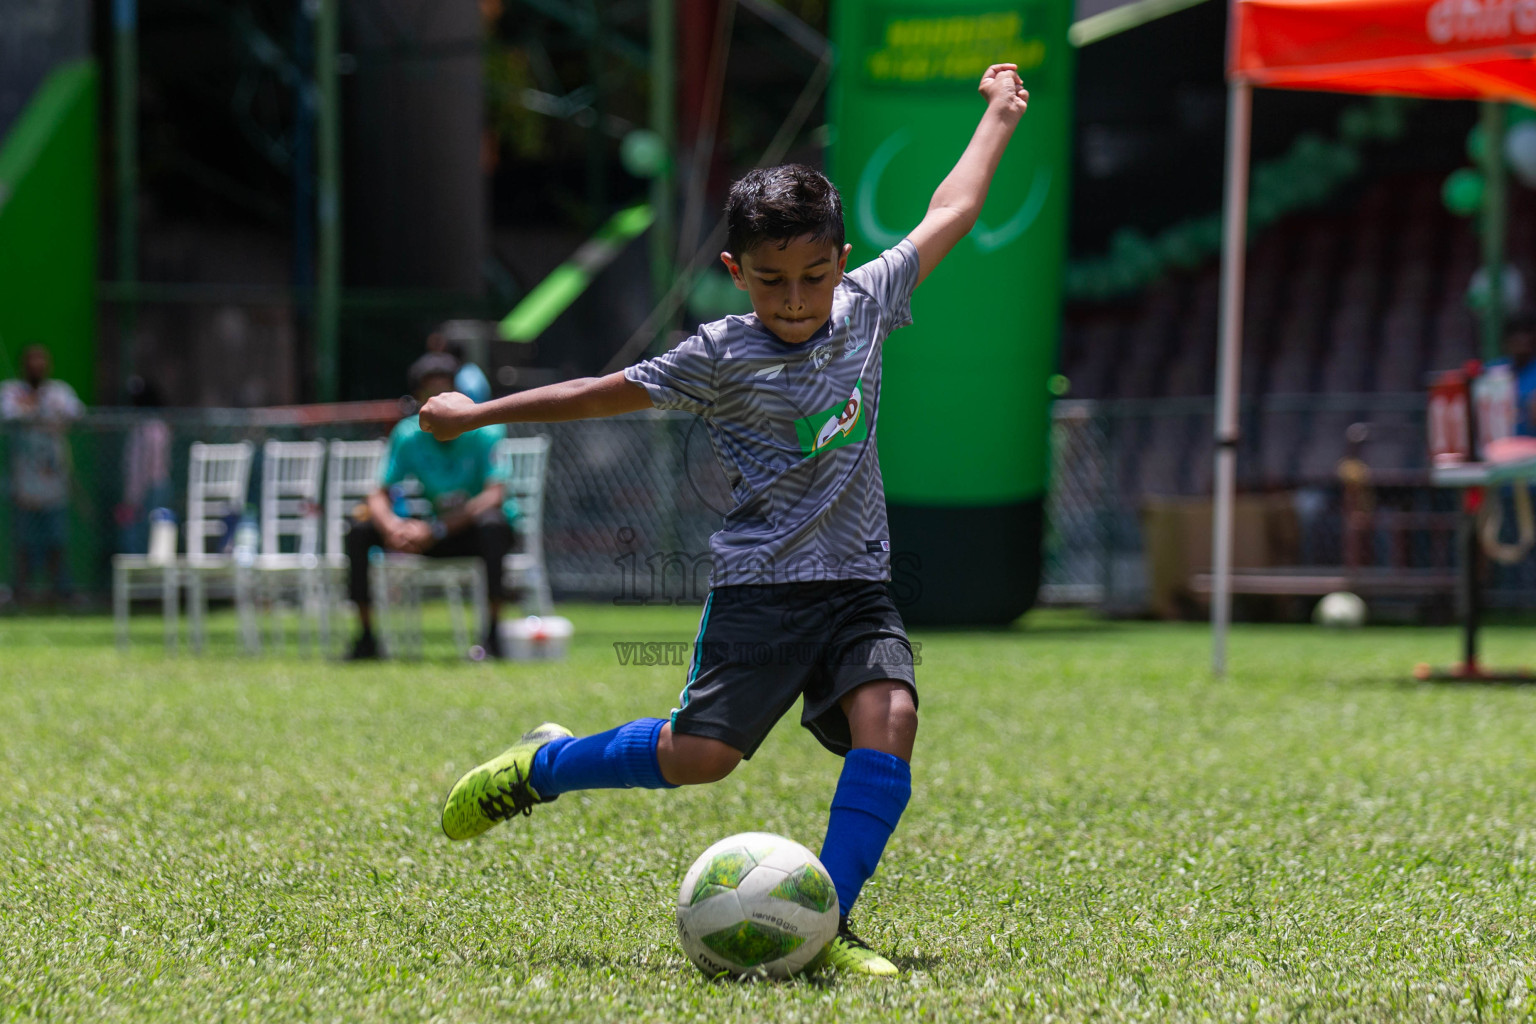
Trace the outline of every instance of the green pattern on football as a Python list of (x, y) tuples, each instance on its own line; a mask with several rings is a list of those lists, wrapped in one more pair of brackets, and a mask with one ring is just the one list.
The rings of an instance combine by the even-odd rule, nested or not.
[(734, 891), (730, 888), (714, 884), (700, 884), (693, 893), (690, 902), (690, 906), (696, 905), (705, 900), (721, 894)]
[(697, 881), (690, 905), (695, 904), (723, 890), (735, 889), (757, 863), (745, 850), (733, 849), (716, 855)]
[(805, 939), (750, 921), (743, 921), (727, 929), (704, 936), (699, 940), (717, 955), (743, 967), (750, 967), (786, 956), (802, 944)]
[(813, 865), (802, 865), (771, 891), (770, 896), (794, 902), (822, 914), (836, 902), (836, 892), (830, 880)]

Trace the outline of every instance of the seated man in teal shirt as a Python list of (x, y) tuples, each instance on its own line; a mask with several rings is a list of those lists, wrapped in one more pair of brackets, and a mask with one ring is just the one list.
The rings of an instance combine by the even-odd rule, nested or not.
[[(418, 554), (430, 557), (480, 557), (485, 563), (489, 608), (483, 647), (488, 657), (502, 656), (497, 625), (503, 597), (502, 562), (514, 542), (510, 520), (515, 512), (506, 496), (505, 481), (493, 463), (493, 448), (505, 433), (500, 429), (473, 430), (447, 442), (438, 441), (419, 427), (417, 415), (402, 419), (391, 432), (388, 453), (377, 488), (351, 518), (345, 546), (349, 559), (349, 596), (358, 606), (361, 630), (349, 656), (353, 660), (377, 658), (380, 652), (373, 632), (368, 580), (370, 548)], [(445, 353), (430, 353), (417, 360), (410, 369), (411, 388), (420, 404), (440, 393), (453, 390), (457, 361)], [(417, 481), (432, 511), (429, 518), (415, 518), (397, 511), (391, 491), (408, 478)]]

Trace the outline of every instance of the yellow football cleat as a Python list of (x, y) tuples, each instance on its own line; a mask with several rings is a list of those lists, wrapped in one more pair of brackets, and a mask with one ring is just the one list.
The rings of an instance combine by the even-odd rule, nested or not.
[(555, 739), (573, 736), (570, 731), (554, 723), (546, 723), (522, 736), (517, 743), (496, 758), (481, 765), (461, 777), (449, 793), (442, 814), (442, 829), (450, 839), (463, 840), (479, 835), (501, 821), (518, 814), (529, 815), (535, 805), (554, 800), (558, 796), (542, 797), (529, 784), (533, 758), (539, 749)]
[(837, 934), (830, 940), (807, 969), (812, 970), (826, 969), (846, 973), (880, 977), (895, 977), (900, 975), (899, 969), (888, 959), (872, 950), (864, 941), (852, 933), (845, 917), (840, 922)]

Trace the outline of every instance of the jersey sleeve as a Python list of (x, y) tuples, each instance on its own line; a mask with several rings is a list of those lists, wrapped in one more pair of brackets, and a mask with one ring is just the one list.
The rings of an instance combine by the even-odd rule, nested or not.
[(403, 421), (391, 431), (386, 458), (382, 461), (378, 483), (381, 489), (386, 489), (401, 482), (410, 475), (407, 440), (411, 432), (408, 428), (410, 421)]
[(482, 427), (476, 434), (479, 445), (479, 457), (482, 462), (480, 470), (482, 490), (493, 485), (507, 486), (510, 481), (506, 466), (496, 460), (496, 450), (505, 433)]
[(706, 417), (712, 413), (717, 398), (716, 381), (716, 365), (710, 342), (704, 335), (694, 335), (667, 352), (624, 369), (626, 379), (645, 388), (654, 406), (659, 409), (682, 410)]
[(850, 272), (846, 277), (877, 301), (889, 331), (913, 323), (910, 306), (911, 297), (918, 280), (919, 265), (916, 247), (909, 239), (904, 239), (896, 246), (881, 253), (879, 257)]

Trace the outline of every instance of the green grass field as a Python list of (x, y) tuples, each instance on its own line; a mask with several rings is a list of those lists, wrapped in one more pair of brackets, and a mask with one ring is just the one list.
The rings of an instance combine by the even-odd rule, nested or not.
[[(156, 647), (154, 618), (135, 620), (138, 645), (126, 658), (112, 651), (107, 620), (0, 619), (0, 1019), (838, 1021), (939, 1019), (1114, 1020), (1482, 1020), (1527, 1018), (1536, 1010), (1536, 769), (1536, 688), (1423, 686), (1406, 681), (1414, 662), (1452, 658), (1453, 632), (1396, 628), (1337, 634), (1293, 626), (1238, 629), (1231, 680), (1211, 681), (1202, 627), (1099, 623), (1078, 614), (1036, 613), (1011, 632), (922, 634), (922, 712), (912, 804), (854, 918), (861, 932), (908, 971), (899, 983), (817, 978), (778, 985), (708, 982), (677, 949), (671, 908), (682, 872), (703, 847), (732, 832), (766, 828), (818, 847), (839, 764), (790, 720), (725, 783), (687, 791), (572, 794), (474, 842), (452, 845), (438, 831), (440, 800), (455, 777), (530, 725), (551, 718), (584, 733), (672, 707), (684, 670), (619, 666), (614, 640), (691, 640), (697, 609), (568, 608), (580, 632), (570, 660), (552, 666), (428, 663), (354, 667), (286, 657), (247, 661), (226, 653), (167, 659)], [(1536, 633), (1508, 627), (1487, 632), (1492, 661), (1536, 662)]]

